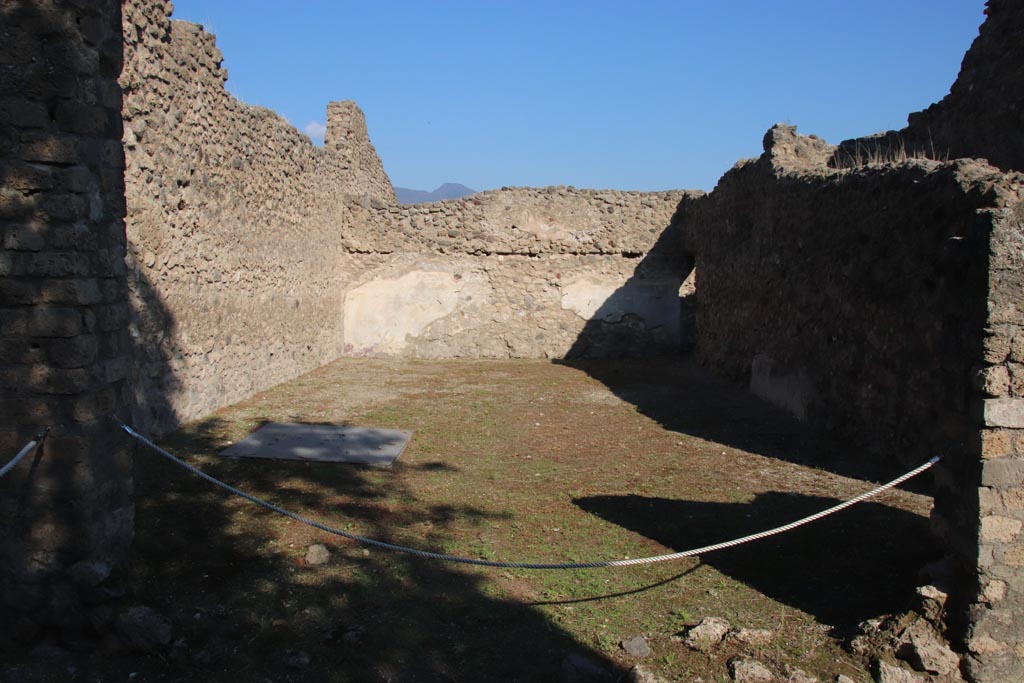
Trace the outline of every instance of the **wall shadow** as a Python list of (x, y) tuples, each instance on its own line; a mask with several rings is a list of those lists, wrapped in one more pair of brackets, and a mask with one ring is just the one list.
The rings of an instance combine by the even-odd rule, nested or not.
[(694, 340), (695, 299), (691, 296), (679, 297), (680, 287), (693, 270), (693, 260), (683, 250), (679, 223), (674, 216), (668, 225), (660, 228), (658, 238), (647, 253), (640, 259), (627, 281), (602, 303), (585, 325), (564, 358), (571, 360), (588, 359), (645, 358), (678, 355), (682, 350), (691, 348)]
[[(200, 679), (213, 681), (260, 680), (289, 681), (367, 681), (558, 680), (567, 654), (582, 655), (608, 672), (608, 681), (621, 675), (614, 662), (578, 642), (534, 606), (486, 594), (481, 572), (369, 548), (368, 553), (348, 541), (316, 531), (308, 542), (298, 525), (215, 489), (158, 456), (141, 450), (137, 453), (138, 527), (134, 592), (137, 599), (165, 614), (175, 626), (176, 645), (159, 657), (94, 660), (89, 671), (100, 674), (135, 671), (148, 680)], [(215, 417), (169, 435), (163, 443), (214, 476), (294, 510), (304, 510), (381, 540), (401, 542), (395, 530), (428, 528), (420, 547), (441, 550), (454, 520), (480, 525), (495, 517), (479, 509), (455, 504), (421, 506), (399, 476), (406, 465), (399, 459), (388, 478), (377, 468), (318, 463), (212, 457), (226, 445), (220, 433), (223, 422)], [(307, 542), (325, 543), (333, 554), (327, 573), (301, 560)], [(236, 510), (253, 521), (239, 523)]]
[[(877, 503), (865, 502), (814, 523), (783, 534), (700, 556), (702, 562), (775, 600), (798, 609), (833, 627), (833, 635), (844, 637), (854, 632), (859, 621), (911, 608), (920, 567), (940, 555), (937, 546), (929, 540), (928, 523), (925, 517)], [(705, 546), (779, 526), (838, 504), (836, 499), (769, 491), (743, 503), (704, 502), (635, 496), (593, 496), (574, 500), (578, 506), (596, 516), (651, 538), (677, 551)]]

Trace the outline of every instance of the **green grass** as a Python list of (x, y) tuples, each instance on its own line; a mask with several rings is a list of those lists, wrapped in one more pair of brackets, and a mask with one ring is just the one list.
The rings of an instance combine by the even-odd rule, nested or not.
[[(904, 492), (891, 493), (866, 516), (850, 515), (822, 533), (681, 562), (618, 570), (538, 572), (447, 565), (361, 548), (233, 499), (143, 451), (137, 457), (137, 539), (134, 556), (134, 602), (152, 606), (172, 621), (179, 646), (157, 656), (112, 655), (84, 660), (78, 670), (104, 681), (138, 673), (134, 680), (557, 681), (564, 656), (581, 651), (621, 673), (634, 664), (617, 643), (643, 634), (654, 652), (643, 664), (669, 681), (722, 680), (734, 645), (709, 656), (686, 649), (675, 636), (707, 615), (727, 618), (737, 627), (777, 629), (776, 644), (755, 655), (777, 670), (789, 663), (830, 681), (838, 673), (864, 672), (865, 662), (842, 649), (839, 637), (860, 620), (911, 595), (916, 568), (931, 548), (920, 548), (929, 499)], [(487, 559), (553, 562), (650, 556), (729, 537), (822, 504), (804, 495), (810, 482), (818, 496), (848, 497), (867, 488), (866, 483), (780, 457), (772, 443), (758, 444), (758, 430), (777, 435), (784, 418), (753, 406), (729, 387), (704, 380), (683, 364), (609, 364), (581, 367), (530, 361), (409, 362), (344, 360), (234, 406), (165, 438), (162, 443), (212, 474), (248, 491), (352, 532), (422, 548)], [(393, 469), (290, 462), (225, 460), (215, 454), (266, 420), (301, 419), (416, 430), (412, 442)], [(867, 549), (868, 561), (883, 563), (885, 582), (858, 567), (820, 567), (819, 548), (887, 533), (894, 537)], [(302, 560), (310, 543), (324, 543), (333, 551), (330, 564), (309, 568)], [(832, 604), (847, 593), (890, 593), (838, 610)], [(309, 668), (289, 668), (286, 652), (298, 649), (310, 654)], [(608, 395), (625, 389), (633, 404)]]

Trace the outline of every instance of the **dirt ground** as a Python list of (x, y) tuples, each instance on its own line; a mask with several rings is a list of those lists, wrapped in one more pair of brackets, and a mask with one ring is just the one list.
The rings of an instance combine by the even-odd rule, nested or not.
[[(111, 639), (98, 654), (42, 663), (9, 657), (8, 679), (157, 681), (579, 681), (588, 665), (607, 672), (607, 680), (620, 680), (637, 663), (669, 681), (729, 681), (728, 662), (739, 654), (757, 659), (783, 679), (794, 666), (826, 682), (841, 674), (867, 682), (867, 662), (841, 646), (860, 621), (909, 607), (920, 567), (937, 556), (928, 534), (929, 477), (794, 532), (693, 559), (636, 568), (546, 572), (466, 567), (366, 549), (232, 498), (140, 447), (136, 455), (137, 505), (133, 604), (149, 605), (172, 623), (173, 645), (150, 656), (126, 653)], [(537, 361), (414, 361), (345, 359), (191, 424), (159, 443), (219, 478), (288, 508), (359, 534), (426, 549), (490, 559), (548, 562), (599, 560), (656, 555), (713, 543), (785, 523), (837, 503), (903, 473), (897, 464), (873, 462), (684, 361), (556, 363)], [(222, 458), (216, 454), (268, 420), (414, 429), (411, 444), (393, 468)], [(771, 640), (756, 646), (727, 642), (707, 654), (686, 648), (680, 635), (708, 615), (726, 619), (736, 628), (771, 629)], [(303, 559), (314, 542), (331, 550), (330, 562), (312, 567)], [(629, 655), (619, 643), (643, 635), (652, 653), (644, 657)]]

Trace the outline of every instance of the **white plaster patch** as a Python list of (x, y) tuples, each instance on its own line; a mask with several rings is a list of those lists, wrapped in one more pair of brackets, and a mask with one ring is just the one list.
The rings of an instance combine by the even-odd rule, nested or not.
[(625, 282), (617, 280), (586, 277), (567, 284), (562, 288), (561, 307), (566, 310), (571, 310), (585, 320), (600, 320), (611, 323), (620, 322), (625, 315), (636, 315), (645, 321), (649, 327), (665, 327), (676, 338), (679, 334), (681, 310), (679, 296), (680, 280), (673, 278), (649, 279), (636, 279)]
[(750, 389), (752, 393), (794, 414), (800, 420), (806, 420), (808, 408), (815, 398), (813, 382), (803, 369), (792, 372), (781, 372), (773, 368), (774, 363), (771, 358), (763, 354), (759, 354), (753, 358), (750, 385)]
[(430, 325), (462, 308), (488, 298), (490, 289), (486, 282), (474, 277), (459, 277), (449, 272), (413, 270), (395, 279), (377, 279), (347, 292), (344, 304), (344, 340), (347, 353), (366, 353), (399, 354), (408, 346), (409, 339), (417, 337)]

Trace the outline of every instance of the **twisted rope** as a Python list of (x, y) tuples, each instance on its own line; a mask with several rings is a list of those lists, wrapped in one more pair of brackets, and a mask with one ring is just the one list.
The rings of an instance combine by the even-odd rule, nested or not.
[(7, 463), (2, 467), (0, 467), (0, 479), (9, 472), (27, 455), (31, 452), (34, 451), (39, 442), (36, 440), (32, 440), (27, 444)]
[(120, 422), (122, 429), (141, 443), (180, 467), (221, 488), (266, 509), (316, 529), (376, 548), (408, 554), (417, 557), (454, 563), (499, 568), (542, 570), (559, 570), (638, 566), (677, 560), (731, 547), (783, 533), (830, 515), (888, 490), (927, 470), (940, 460), (940, 456), (933, 457), (928, 462), (889, 482), (825, 510), (782, 526), (721, 543), (664, 555), (621, 560), (559, 563), (538, 563), (493, 561), (434, 552), (394, 544), (350, 533), (287, 510), (223, 482), (174, 456), (128, 426)]

